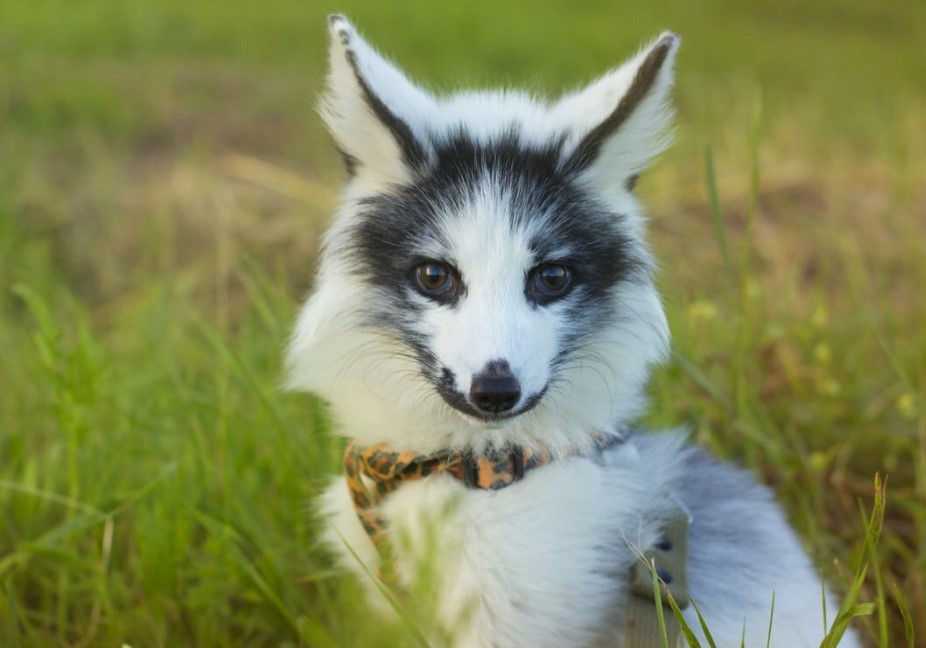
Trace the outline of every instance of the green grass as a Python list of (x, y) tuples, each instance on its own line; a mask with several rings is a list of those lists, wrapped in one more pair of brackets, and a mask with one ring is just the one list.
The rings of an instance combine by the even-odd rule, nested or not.
[[(641, 182), (675, 339), (675, 356), (653, 379), (650, 424), (691, 426), (695, 437), (722, 457), (746, 464), (776, 489), (824, 575), (844, 594), (858, 581), (859, 626), (871, 646), (910, 646), (926, 637), (926, 270), (922, 241), (926, 235), (926, 60), (921, 53), (926, 4), (911, 2), (777, 2), (534, 3), (312, 2), (269, 0), (259, 3), (29, 0), (0, 6), (0, 646), (299, 646), (393, 645), (359, 614), (359, 589), (318, 549), (310, 502), (339, 464), (340, 450), (317, 400), (280, 391), (280, 355), (298, 302), (311, 285), (316, 249), (344, 174), (312, 107), (324, 73), (325, 12), (345, 11), (373, 41), (432, 88), (507, 83), (556, 91), (591, 78), (664, 27), (684, 36), (678, 71), (679, 142)], [(880, 471), (889, 485), (879, 542), (873, 547), (868, 523), (881, 496), (872, 479)]]

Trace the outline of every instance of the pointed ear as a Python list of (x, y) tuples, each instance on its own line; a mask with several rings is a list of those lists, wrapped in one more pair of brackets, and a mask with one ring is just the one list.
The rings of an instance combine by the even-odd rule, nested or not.
[(410, 82), (400, 71), (374, 51), (356, 32), (353, 27), (342, 15), (331, 15), (329, 19), (329, 70), (327, 91), (322, 100), (320, 111), (339, 147), (351, 176), (371, 172), (386, 182), (406, 182), (412, 173), (427, 164), (427, 149), (414, 124), (421, 124), (434, 106), (433, 99)]
[(674, 34), (666, 31), (651, 44), (619, 68), (605, 75), (584, 89), (564, 98), (555, 108), (559, 116), (573, 124), (571, 133), (564, 145), (565, 160), (564, 167), (567, 172), (587, 173), (592, 182), (611, 188), (617, 183), (631, 189), (637, 177), (650, 160), (668, 146), (670, 139), (666, 132), (673, 115), (667, 100), (672, 83), (674, 60), (681, 39)]

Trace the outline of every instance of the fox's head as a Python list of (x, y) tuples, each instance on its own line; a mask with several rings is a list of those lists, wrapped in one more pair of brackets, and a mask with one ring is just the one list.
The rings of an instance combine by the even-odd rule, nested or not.
[(399, 449), (422, 452), (450, 449), (485, 451), (513, 444), (557, 450), (579, 447), (620, 431), (620, 426), (640, 414), (649, 366), (664, 357), (669, 339), (665, 316), (651, 278), (653, 264), (644, 237), (643, 216), (632, 192), (636, 176), (666, 145), (671, 109), (666, 105), (679, 38), (666, 32), (622, 66), (551, 104), (519, 92), (469, 92), (438, 98), (419, 88), (363, 41), (344, 17), (330, 18), (330, 72), (321, 110), (346, 163), (350, 179), (325, 243), (315, 292), (302, 310), (288, 352), (289, 386), (314, 391), (329, 401), (343, 432), (363, 443), (389, 442)]

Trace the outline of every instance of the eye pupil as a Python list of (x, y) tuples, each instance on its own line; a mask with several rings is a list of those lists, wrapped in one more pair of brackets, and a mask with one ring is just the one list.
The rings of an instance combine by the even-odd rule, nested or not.
[(446, 270), (435, 264), (428, 264), (423, 267), (421, 274), (425, 286), (431, 288), (439, 288), (446, 279), (447, 274)]
[(453, 292), (456, 282), (456, 277), (450, 267), (443, 263), (431, 261), (420, 264), (415, 270), (414, 278), (418, 288), (423, 294), (433, 297), (444, 297)]
[(543, 304), (553, 301), (565, 295), (571, 286), (572, 280), (571, 270), (566, 266), (555, 264), (547, 264), (536, 267), (533, 271), (528, 293), (535, 302)]
[(568, 275), (566, 269), (561, 266), (553, 266), (544, 269), (540, 274), (540, 279), (547, 288), (557, 291), (565, 287)]

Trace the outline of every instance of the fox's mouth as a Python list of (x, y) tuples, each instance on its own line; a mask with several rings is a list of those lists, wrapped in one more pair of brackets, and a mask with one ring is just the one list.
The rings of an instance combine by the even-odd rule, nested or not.
[(436, 386), (438, 392), (447, 404), (468, 417), (474, 418), (486, 423), (500, 422), (516, 418), (532, 410), (543, 398), (547, 390), (547, 386), (523, 400), (520, 406), (508, 410), (493, 412), (480, 409), (474, 405), (466, 395), (446, 384), (440, 383)]

